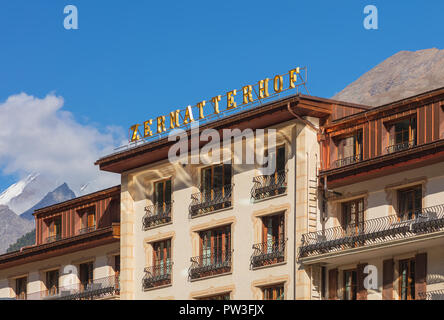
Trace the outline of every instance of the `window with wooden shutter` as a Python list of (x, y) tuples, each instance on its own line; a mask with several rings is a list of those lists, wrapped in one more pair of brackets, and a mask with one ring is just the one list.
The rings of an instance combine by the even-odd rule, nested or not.
[(89, 263), (84, 263), (79, 265), (80, 273), (80, 280), (82, 289), (87, 289), (93, 281), (93, 271), (94, 267), (93, 266), (93, 262), (87, 262)]
[(328, 289), (329, 295), (329, 299), (331, 300), (335, 300), (339, 297), (337, 296), (338, 284), (338, 269), (331, 269), (333, 270), (329, 270), (329, 275), (328, 284), (329, 288)]
[(383, 263), (383, 289), (382, 296), (383, 300), (392, 300), (393, 298), (393, 291), (394, 269), (394, 262), (393, 258), (388, 260), (384, 260)]
[(153, 243), (153, 267), (154, 265), (153, 271), (154, 275), (161, 275), (170, 274), (172, 262), (171, 259), (171, 239), (165, 240)]
[(343, 288), (344, 296), (344, 300), (357, 300), (357, 272), (354, 268), (353, 270), (349, 270), (343, 271), (343, 277), (344, 281)]
[(231, 226), (225, 226), (220, 228), (207, 230), (200, 232), (200, 254), (202, 258), (200, 262), (204, 265), (214, 265), (223, 264), (228, 258), (231, 254)]
[(358, 264), (357, 267), (357, 300), (367, 300), (367, 290), (364, 285), (364, 280), (367, 275), (367, 274), (364, 273), (364, 270), (367, 264)]
[(54, 271), (50, 271), (46, 272), (46, 281), (47, 295), (54, 295), (58, 293), (59, 283), (59, 271), (57, 270), (52, 270)]
[(416, 267), (414, 258), (408, 259), (399, 261), (399, 281), (398, 279), (399, 287), (399, 296), (400, 300), (411, 300), (415, 299), (415, 267)]
[(16, 289), (15, 291), (16, 295), (16, 299), (21, 300), (25, 300), (27, 297), (27, 277), (22, 277), (24, 278), (20, 278), (16, 279)]
[(401, 221), (413, 219), (421, 212), (422, 206), (422, 186), (416, 186), (412, 187), (398, 191), (398, 206), (399, 210), (398, 215)]
[(270, 253), (279, 246), (284, 239), (284, 214), (277, 214), (279, 215), (268, 216), (262, 218), (262, 224), (263, 228), (262, 233), (262, 242), (267, 253)]
[(265, 287), (262, 289), (263, 293), (263, 299), (266, 300), (284, 300), (284, 284), (277, 284), (279, 285), (268, 286), (270, 287)]
[(415, 257), (415, 262), (416, 266), (415, 271), (415, 299), (420, 300), (422, 300), (426, 298), (427, 283), (426, 277), (427, 279), (427, 253), (420, 253), (422, 254), (417, 254)]

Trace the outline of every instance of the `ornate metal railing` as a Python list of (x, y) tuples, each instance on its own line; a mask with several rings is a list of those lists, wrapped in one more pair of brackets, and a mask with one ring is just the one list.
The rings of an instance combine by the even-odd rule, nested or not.
[(253, 178), (253, 186), (251, 192), (251, 197), (255, 200), (257, 200), (285, 193), (287, 186), (286, 175), (286, 171), (279, 171), (274, 173), (270, 175), (264, 175), (258, 176)]
[(299, 256), (303, 257), (330, 252), (341, 251), (346, 249), (364, 246), (376, 243), (381, 243), (436, 231), (440, 230), (444, 228), (444, 204), (415, 211), (413, 214), (408, 214), (414, 218), (408, 220), (404, 220), (395, 215), (388, 216), (367, 220), (361, 223), (335, 227), (315, 232), (307, 233), (302, 236), (302, 244), (299, 251)]
[(231, 261), (232, 251), (216, 251), (210, 254), (194, 257), (190, 259), (192, 264), (189, 269), (189, 279), (191, 280), (224, 273), (231, 271)]
[(444, 289), (440, 289), (442, 290), (437, 290), (431, 291), (424, 293), (420, 293), (418, 294), (420, 299), (425, 300), (444, 300)]
[(54, 242), (60, 240), (61, 240), (61, 234), (55, 234), (57, 235), (50, 236), (46, 238), (46, 243), (49, 243)]
[(385, 149), (387, 149), (387, 153), (392, 153), (397, 152), (411, 148), (415, 146), (416, 145), (416, 141), (412, 140), (413, 141), (408, 141), (392, 145), (389, 146)]
[(336, 168), (337, 168), (352, 164), (356, 163), (362, 160), (362, 154), (358, 154), (358, 155), (348, 157), (339, 159), (335, 161), (334, 160), (333, 167)]
[(159, 262), (154, 265), (155, 266), (147, 267), (144, 270), (145, 274), (142, 280), (142, 285), (144, 290), (164, 285), (171, 284), (171, 278), (173, 262)]
[(172, 202), (168, 203), (155, 204), (150, 206), (145, 207), (145, 214), (142, 220), (143, 228), (145, 230), (158, 225), (170, 222), (171, 220), (171, 214)]
[(233, 185), (224, 185), (226, 186), (210, 189), (206, 189), (199, 192), (191, 195), (191, 203), (189, 207), (189, 212), (191, 217), (217, 210), (225, 208), (231, 207), (232, 199), (232, 193)]
[(284, 261), (285, 257), (285, 249), (286, 239), (282, 239), (275, 241), (269, 241), (262, 243), (254, 244), (252, 247), (254, 251), (251, 257), (251, 266), (252, 268), (279, 263)]
[(96, 226), (94, 225), (95, 226), (86, 227), (79, 230), (79, 234), (83, 234), (95, 231), (96, 230)]
[(27, 300), (89, 300), (100, 299), (111, 296), (120, 295), (119, 276), (110, 276), (93, 280), (87, 283), (77, 283), (70, 285), (51, 289), (33, 293), (27, 295)]
[(27, 294), (24, 292), (17, 294), (15, 298), (17, 300), (27, 300)]

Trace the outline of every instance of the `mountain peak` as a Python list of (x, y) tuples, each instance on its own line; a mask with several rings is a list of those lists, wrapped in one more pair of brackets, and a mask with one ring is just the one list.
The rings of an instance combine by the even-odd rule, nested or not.
[(28, 210), (23, 213), (20, 217), (30, 220), (34, 220), (33, 214), (35, 210), (39, 209), (59, 203), (72, 199), (76, 197), (75, 193), (70, 189), (67, 183), (63, 183), (63, 184), (59, 186), (52, 191), (46, 194), (41, 201)]
[(333, 97), (333, 99), (373, 106), (379, 106), (390, 102), (399, 100), (438, 88), (444, 87), (444, 50), (435, 48), (413, 51), (401, 51), (388, 58), (369, 71), (364, 74), (359, 78)]

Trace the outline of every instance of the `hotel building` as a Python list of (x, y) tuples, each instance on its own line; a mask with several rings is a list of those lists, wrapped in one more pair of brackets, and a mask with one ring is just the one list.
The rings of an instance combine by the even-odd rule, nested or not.
[(119, 299), (119, 289), (120, 251), (119, 247), (120, 227), (120, 186), (107, 189), (34, 211), (36, 226), (36, 240), (34, 245), (22, 248), (18, 251), (0, 255), (0, 298), (8, 298), (36, 300)]
[[(319, 187), (320, 199), (324, 199), (320, 205), (320, 222), (316, 231), (303, 234), (298, 260), (305, 268), (316, 269), (317, 281), (320, 285), (321, 297), (331, 299), (397, 299), (401, 300), (420, 299), (444, 299), (444, 96), (443, 88), (344, 117), (325, 126), (320, 139), (322, 158), (319, 176)], [(366, 288), (364, 284), (370, 268), (372, 269), (373, 285)]]
[(362, 106), (296, 94), (243, 111), (200, 126), (200, 131), (210, 128), (220, 131), (224, 129), (276, 129), (276, 152), (267, 152), (272, 146), (268, 145), (264, 152), (277, 166), (272, 174), (263, 175), (256, 164), (236, 164), (234, 150), (240, 146), (244, 151), (254, 146), (255, 139), (233, 139), (230, 146), (222, 151), (231, 155), (231, 161), (223, 163), (191, 164), (171, 163), (168, 159), (168, 150), (175, 143), (163, 138), (135, 146), (100, 159), (96, 162), (102, 170), (121, 174), (121, 299), (302, 299), (321, 298), (312, 281), (314, 267), (298, 263), (298, 252), (303, 234), (318, 230), (319, 220), (317, 175), (321, 154), (318, 138), (322, 127), (329, 124), (340, 116), (347, 116), (369, 109)]

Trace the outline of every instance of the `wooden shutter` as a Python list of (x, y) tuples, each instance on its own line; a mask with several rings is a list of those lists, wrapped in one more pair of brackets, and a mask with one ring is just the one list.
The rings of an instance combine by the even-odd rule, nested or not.
[(329, 270), (329, 286), (328, 290), (329, 294), (329, 299), (332, 300), (337, 300), (337, 295), (338, 275), (338, 269), (331, 269), (333, 270)]
[(427, 284), (426, 286), (427, 268), (427, 253), (416, 254), (415, 261), (415, 299), (418, 300), (425, 299), (426, 290)]
[(384, 260), (383, 263), (383, 289), (382, 296), (383, 300), (392, 300), (393, 298), (393, 291), (394, 269), (394, 262), (393, 258), (388, 260)]
[(364, 273), (364, 269), (367, 264), (358, 264), (357, 269), (357, 300), (367, 300), (367, 289), (365, 289), (364, 284), (364, 280), (367, 275), (367, 274)]

